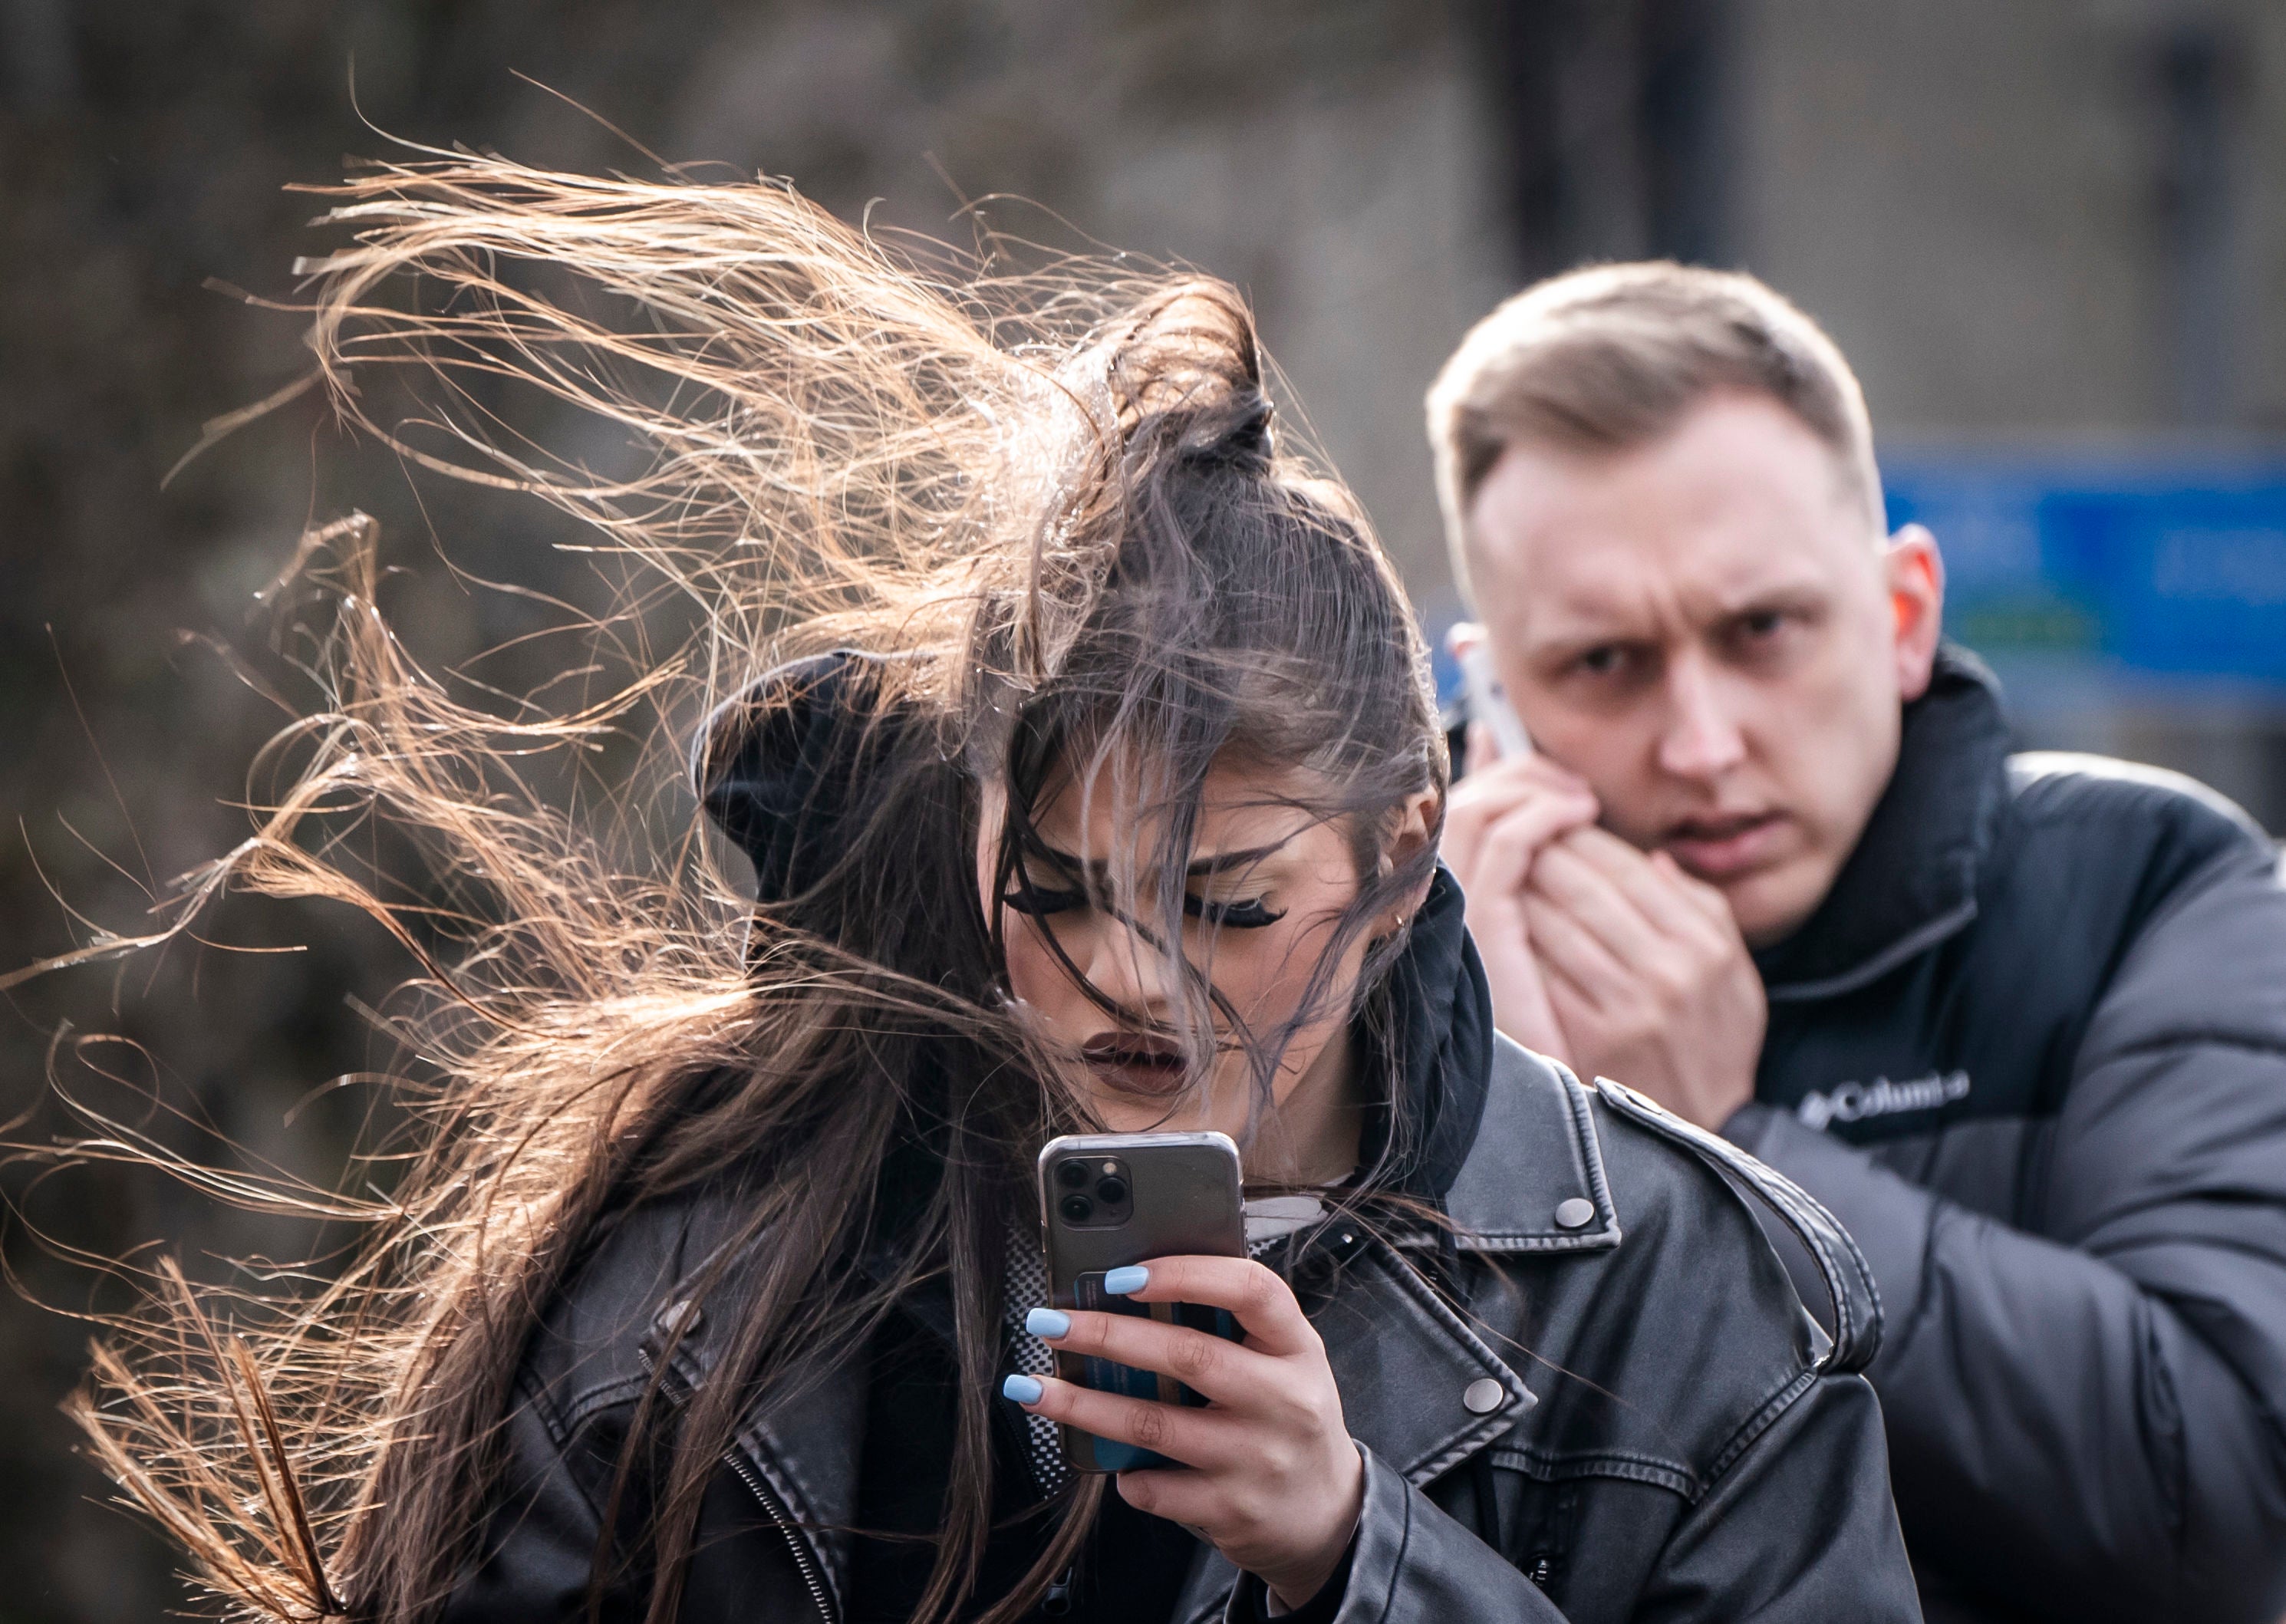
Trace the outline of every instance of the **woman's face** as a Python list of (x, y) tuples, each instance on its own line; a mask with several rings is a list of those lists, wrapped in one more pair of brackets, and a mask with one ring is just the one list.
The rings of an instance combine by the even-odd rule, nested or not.
[[(1218, 765), (1208, 776), (1186, 888), (1183, 954), (1230, 1007), (1213, 1012), (1215, 1052), (1203, 1087), (1190, 1089), (1181, 1046), (1180, 990), (1152, 942), (1121, 915), (1134, 917), (1151, 934), (1161, 910), (1147, 877), (1141, 903), (1116, 894), (1115, 854), (1153, 851), (1159, 830), (1124, 815), (1107, 773), (1092, 796), (1067, 778), (1054, 781), (1030, 817), (1035, 839), (1022, 853), (1026, 878), (1002, 903), (1009, 987), (1043, 1036), (1077, 1052), (1094, 1112), (1112, 1131), (1218, 1130), (1243, 1138), (1255, 1088), (1244, 1033), (1273, 1040), (1300, 1015), (1327, 950), (1361, 885), (1346, 824), (1322, 820), (1292, 804), (1323, 790), (1300, 774)], [(1347, 1089), (1346, 1027), (1352, 997), (1369, 942), (1396, 926), (1399, 908), (1352, 938), (1279, 1057), (1270, 1092), (1281, 1107), (1305, 1088), (1312, 1095)], [(988, 807), (979, 847), (980, 879), (991, 886), (1002, 819)], [(1104, 1002), (1100, 1003), (1073, 980), (1074, 968)]]

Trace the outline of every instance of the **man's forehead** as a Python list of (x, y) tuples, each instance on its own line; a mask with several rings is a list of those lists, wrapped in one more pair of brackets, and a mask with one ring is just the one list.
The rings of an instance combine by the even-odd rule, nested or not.
[(1807, 433), (1708, 410), (1705, 420), (1656, 445), (1612, 456), (1583, 458), (1527, 445), (1511, 447), (1487, 477), (1471, 510), (1470, 556), (1484, 619), (1540, 635), (1558, 622), (1624, 620), (1665, 608), (1717, 614), (1773, 595), (1826, 589), (1856, 577), (1872, 578), (1875, 552), (1861, 513), (1837, 491), (1831, 458)]
[(1483, 618), (1512, 635), (1550, 642), (1640, 626), (1649, 620), (1681, 615), (1694, 621), (1721, 618), (1759, 606), (1830, 595), (1839, 573), (1831, 562), (1811, 551), (1779, 546), (1738, 547), (1705, 537), (1703, 545), (1649, 549), (1613, 541), (1584, 544), (1553, 568), (1533, 570), (1510, 591), (1480, 592)]

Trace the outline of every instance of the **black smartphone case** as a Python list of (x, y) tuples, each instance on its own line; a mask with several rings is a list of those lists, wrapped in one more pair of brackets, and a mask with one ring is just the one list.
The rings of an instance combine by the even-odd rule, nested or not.
[[(1210, 1133), (1069, 1136), (1053, 1141), (1041, 1152), (1039, 1172), (1050, 1301), (1056, 1307), (1146, 1316), (1242, 1341), (1243, 1334), (1227, 1311), (1186, 1304), (1143, 1304), (1102, 1292), (1102, 1279), (1111, 1270), (1165, 1257), (1188, 1255), (1246, 1256), (1238, 1152), (1227, 1135)], [(1117, 1225), (1071, 1224), (1058, 1209), (1057, 1166), (1073, 1158), (1103, 1158), (1122, 1163), (1131, 1192), (1131, 1213)], [(1100, 1391), (1194, 1407), (1205, 1401), (1174, 1379), (1100, 1359), (1056, 1351), (1056, 1372), (1060, 1378)], [(1066, 1460), (1076, 1471), (1100, 1473), (1178, 1464), (1132, 1445), (1105, 1440), (1068, 1426), (1060, 1429)]]

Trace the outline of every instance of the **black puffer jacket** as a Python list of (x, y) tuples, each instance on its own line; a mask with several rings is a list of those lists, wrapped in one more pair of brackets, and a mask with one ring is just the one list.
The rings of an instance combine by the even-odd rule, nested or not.
[[(1450, 879), (1440, 876), (1396, 974), (1393, 1037), (1423, 1131), (1399, 1172), (1409, 1192), (1441, 1204), (1458, 1227), (1374, 1235), (1338, 1221), (1297, 1234), (1278, 1255), (1325, 1340), (1351, 1429), (1367, 1459), (1366, 1504), (1337, 1616), (1346, 1624), (1662, 1620), (1875, 1624), (1919, 1616), (1889, 1494), (1878, 1406), (1856, 1369), (1878, 1345), (1879, 1313), (1850, 1245), (1817, 1208), (1733, 1148), (1610, 1084), (1593, 1088), (1493, 1035), (1485, 987)], [(551, 1308), (529, 1352), (506, 1432), (508, 1470), (481, 1558), (451, 1600), (448, 1624), (512, 1624), (580, 1617), (625, 1428), (673, 1322), (684, 1328), (668, 1368), (674, 1390), (731, 1378), (711, 1362), (741, 1311), (742, 1261), (701, 1298), (688, 1285), (731, 1226), (726, 1202), (704, 1194), (635, 1210), (615, 1226)], [(847, 1366), (800, 1377), (753, 1405), (706, 1502), (682, 1617), (722, 1624), (840, 1618), (846, 1609), (867, 1383)], [(776, 804), (824, 816), (817, 773), (834, 758), (830, 713), (760, 729), (743, 751), (718, 753), (710, 802), (774, 874), (790, 848), (762, 808)], [(1823, 1260), (1817, 1286), (1837, 1336), (1821, 1336), (1762, 1234), (1743, 1190), (1775, 1204)], [(1173, 1617), (1193, 1622), (1260, 1605), (1227, 1563), (1199, 1545)], [(605, 1618), (639, 1617), (635, 1597), (611, 1589)], [(834, 703), (839, 684), (812, 669), (812, 704)]]
[(1932, 1619), (2272, 1624), (2286, 1614), (2286, 899), (2274, 848), (2237, 811), (2185, 779), (2090, 757), (2009, 756), (1996, 693), (1979, 667), (1949, 655), (1929, 695), (1909, 708), (1897, 775), (1833, 894), (1801, 933), (1760, 958), (1771, 1016), (1754, 1104), (1726, 1126), (1728, 1135), (1793, 1178), (1840, 1217), (1873, 1265), (1889, 1328), (1872, 1376), (1885, 1405), (1899, 1508)]

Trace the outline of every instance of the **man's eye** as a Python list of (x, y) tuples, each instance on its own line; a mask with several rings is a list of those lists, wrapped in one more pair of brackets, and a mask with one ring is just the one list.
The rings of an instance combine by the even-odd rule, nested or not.
[(1210, 925), (1242, 929), (1261, 928), (1274, 923), (1284, 917), (1283, 911), (1271, 911), (1261, 898), (1228, 902), (1216, 902), (1186, 894), (1184, 905), (1186, 912)]
[(1588, 650), (1576, 657), (1574, 663), (1577, 669), (1590, 675), (1604, 676), (1617, 674), (1625, 665), (1628, 651), (1617, 645), (1603, 645)]
[(1765, 639), (1774, 635), (1785, 626), (1787, 617), (1782, 611), (1761, 611), (1748, 613), (1740, 619), (1740, 628), (1748, 638), (1755, 640)]

